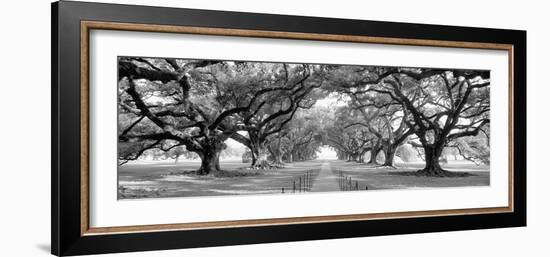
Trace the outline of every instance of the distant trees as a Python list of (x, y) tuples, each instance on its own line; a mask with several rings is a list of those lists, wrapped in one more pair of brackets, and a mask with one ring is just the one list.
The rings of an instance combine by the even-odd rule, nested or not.
[(422, 147), (426, 164), (425, 168), (419, 171), (419, 174), (434, 176), (451, 176), (452, 174), (442, 169), (439, 162), (443, 149), (452, 142), (462, 137), (475, 136), (490, 123), (489, 113), (490, 109), (489, 98), (489, 72), (485, 71), (450, 70), (395, 68), (388, 68), (380, 71), (373, 83), (366, 83), (353, 94), (381, 95), (386, 97), (377, 97), (374, 105), (385, 108), (396, 105), (400, 107), (403, 116), (402, 121), (416, 137)]
[(357, 117), (349, 106), (342, 106), (337, 108), (332, 121), (329, 121), (333, 124), (326, 129), (326, 138), (327, 144), (331, 146), (336, 150), (338, 158), (342, 160), (364, 162), (363, 157), (366, 152), (372, 151), (375, 144), (375, 137), (369, 130), (367, 126), (352, 126), (356, 124)]
[[(490, 80), (489, 71), (416, 68), (275, 63), (158, 58), (119, 57), (118, 64), (119, 165), (138, 159), (149, 151), (163, 152), (177, 161), (180, 156), (195, 155), (202, 160), (198, 174), (209, 174), (220, 170), (219, 159), (229, 137), (250, 149), (251, 168), (264, 169), (290, 162), (316, 158), (320, 146), (330, 145), (341, 159), (363, 162), (365, 154), (371, 152), (370, 162), (374, 164), (379, 153), (384, 155), (383, 166), (393, 166), (396, 153), (406, 142), (417, 148), (427, 164), (418, 174), (429, 176), (453, 176), (442, 168), (439, 162), (444, 150), (453, 151), (465, 159), (478, 163), (489, 163)], [(329, 95), (340, 100), (338, 106), (317, 106), (316, 101)], [(399, 153), (409, 158), (411, 148)]]
[(190, 154), (191, 153), (187, 151), (184, 146), (180, 146), (173, 148), (167, 152), (167, 157), (170, 158), (174, 159), (174, 163), (177, 164), (179, 160), (180, 157), (183, 156), (187, 155), (188, 157)]
[[(286, 126), (293, 118), (299, 109), (309, 109), (316, 102), (311, 98), (313, 90), (321, 87), (323, 79), (319, 65), (299, 65), (277, 64), (269, 64), (270, 70), (263, 71), (266, 76), (262, 82), (267, 86), (262, 90), (266, 92), (257, 102), (255, 108), (250, 108), (239, 113), (237, 123), (240, 128), (247, 132), (246, 135), (236, 133), (232, 135), (233, 139), (245, 145), (250, 148), (252, 156), (252, 168), (267, 168), (271, 166), (268, 162), (269, 144), (268, 139), (276, 135), (283, 134), (283, 130)], [(280, 149), (276, 149), (273, 153), (279, 153)], [(235, 99), (239, 99), (238, 95)]]
[(372, 95), (360, 95), (356, 93), (349, 93), (352, 100), (352, 104), (353, 109), (359, 111), (363, 117), (363, 121), (349, 124), (352, 125), (359, 125), (367, 127), (372, 134), (376, 137), (376, 143), (373, 148), (372, 154), (371, 163), (375, 163), (378, 154), (380, 150), (384, 152), (384, 161), (383, 166), (388, 166), (393, 167), (393, 160), (398, 147), (403, 144), (406, 140), (413, 132), (407, 125), (400, 107), (391, 102), (385, 102), (385, 100)]
[(368, 132), (363, 129), (347, 129), (339, 133), (335, 130), (329, 132), (329, 141), (333, 147), (337, 149), (338, 153), (336, 154), (343, 159), (349, 161), (354, 161), (363, 162), (363, 157), (365, 153), (371, 149), (370, 144), (372, 138), (368, 136)]
[[(365, 149), (369, 152), (371, 157), (368, 163), (376, 164), (376, 159), (381, 151), (384, 155), (384, 161), (383, 166), (393, 166), (394, 157), (397, 149), (413, 133), (406, 124), (403, 118), (403, 112), (399, 104), (392, 102), (390, 98), (383, 94), (373, 93), (365, 90), (365, 88), (375, 86), (383, 81), (384, 77), (391, 73), (383, 73), (384, 76), (379, 75), (380, 68), (368, 67), (369, 68), (354, 66), (351, 67), (345, 66), (335, 72), (332, 84), (333, 89), (346, 97), (347, 104), (343, 122), (346, 124), (343, 128), (354, 128), (361, 127), (367, 130), (370, 138)], [(361, 156), (360, 161), (362, 162), (364, 157)]]
[(288, 124), (284, 137), (286, 144), (283, 157), (285, 161), (289, 162), (316, 159), (318, 150), (323, 144), (322, 140), (327, 114), (326, 109), (320, 108), (308, 108), (310, 109), (305, 109), (298, 112), (294, 120)]

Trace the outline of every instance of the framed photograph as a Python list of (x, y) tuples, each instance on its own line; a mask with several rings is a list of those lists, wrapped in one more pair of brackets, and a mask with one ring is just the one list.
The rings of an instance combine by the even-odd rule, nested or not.
[(52, 254), (74, 255), (384, 235), (526, 226), (526, 31), (354, 20), (63, 1), (52, 3)]

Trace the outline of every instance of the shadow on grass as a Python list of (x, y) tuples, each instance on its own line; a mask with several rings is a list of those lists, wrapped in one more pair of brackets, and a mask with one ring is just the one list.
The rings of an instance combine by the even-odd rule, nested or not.
[(257, 176), (261, 175), (266, 171), (270, 171), (268, 170), (221, 170), (217, 172), (206, 175), (198, 174), (196, 170), (191, 170), (189, 171), (184, 171), (170, 172), (166, 175), (181, 175), (195, 177), (242, 177)]
[(452, 177), (463, 177), (478, 176), (478, 175), (467, 172), (458, 172), (444, 171), (443, 173), (439, 174), (428, 174), (424, 172), (414, 171), (395, 171), (393, 172), (386, 172), (384, 173), (388, 175), (399, 176), (406, 176), (427, 177), (439, 177), (443, 178)]

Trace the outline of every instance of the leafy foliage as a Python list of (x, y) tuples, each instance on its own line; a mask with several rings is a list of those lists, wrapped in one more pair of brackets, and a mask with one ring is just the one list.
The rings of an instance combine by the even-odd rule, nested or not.
[[(418, 68), (254, 62), (160, 58), (120, 57), (118, 61), (118, 115), (119, 161), (120, 165), (144, 155), (164, 156), (178, 160), (181, 156), (201, 159), (200, 175), (219, 171), (219, 156), (242, 156), (250, 154), (252, 168), (269, 168), (272, 162), (279, 166), (283, 163), (316, 158), (320, 146), (329, 145), (336, 150), (339, 158), (363, 162), (366, 153), (376, 156), (382, 151), (385, 158), (383, 165), (392, 166), (395, 154), (405, 161), (414, 158), (412, 150), (416, 148), (426, 162), (426, 167), (421, 172), (427, 175), (445, 175), (439, 164), (443, 151), (455, 151), (465, 159), (478, 163), (489, 163), (490, 81), (489, 71)], [(228, 147), (226, 142), (230, 138), (250, 149)], [(320, 99), (334, 101), (332, 106), (317, 105)], [(377, 158), (371, 158), (373, 164)]]

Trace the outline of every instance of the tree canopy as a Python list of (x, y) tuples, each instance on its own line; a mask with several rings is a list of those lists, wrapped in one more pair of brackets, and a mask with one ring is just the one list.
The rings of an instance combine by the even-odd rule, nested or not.
[[(180, 156), (199, 156), (202, 165), (197, 174), (209, 174), (220, 170), (219, 158), (230, 138), (248, 148), (252, 159), (251, 168), (266, 169), (296, 161), (315, 159), (320, 148), (327, 145), (333, 148), (341, 159), (363, 162), (366, 153), (370, 152), (370, 163), (376, 164), (379, 153), (385, 157), (380, 165), (393, 166), (396, 152), (410, 156), (411, 148), (415, 148), (427, 165), (418, 174), (432, 176), (452, 175), (440, 167), (440, 160), (444, 151), (452, 151), (463, 158), (478, 163), (489, 163), (490, 75), (489, 71), (444, 69), (287, 63), (253, 62), (159, 58), (119, 57), (118, 64), (119, 165), (138, 159), (150, 152), (162, 153), (177, 160)], [(398, 150), (405, 145), (409, 145), (408, 150)], [(326, 105), (328, 99), (337, 99)]]

